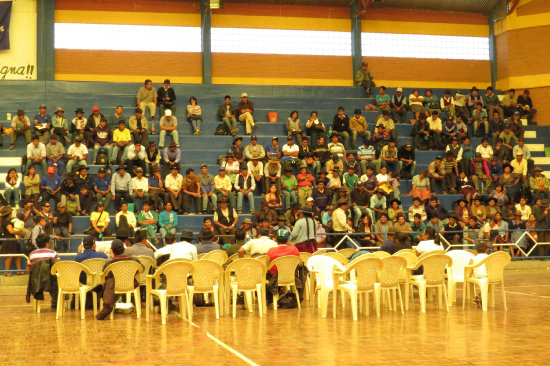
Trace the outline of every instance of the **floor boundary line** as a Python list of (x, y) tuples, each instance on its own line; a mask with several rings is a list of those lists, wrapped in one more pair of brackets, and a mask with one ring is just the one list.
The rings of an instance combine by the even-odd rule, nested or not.
[(542, 295), (531, 294), (519, 292), (510, 291), (506, 290), (505, 292), (507, 293), (523, 295), (527, 296), (536, 297), (545, 298), (550, 299), (550, 296), (546, 296)]
[(249, 365), (254, 366), (259, 366), (259, 365), (251, 360), (235, 349), (214, 336), (209, 332), (204, 329), (199, 327), (200, 326), (190, 320), (190, 324), (191, 324), (206, 332), (207, 337), (209, 338), (236, 356)]

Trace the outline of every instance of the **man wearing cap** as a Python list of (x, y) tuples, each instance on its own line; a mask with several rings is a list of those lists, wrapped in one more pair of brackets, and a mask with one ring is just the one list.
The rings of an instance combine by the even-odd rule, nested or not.
[(58, 143), (56, 134), (52, 134), (50, 138), (50, 142), (46, 147), (46, 151), (47, 163), (48, 167), (55, 167), (59, 175), (63, 173), (65, 169), (65, 161), (62, 159), (65, 153), (65, 149), (61, 143)]
[(276, 158), (276, 159), (280, 159), (282, 155), (281, 152), (279, 145), (278, 137), (272, 137), (271, 144), (270, 146), (266, 146), (265, 148), (266, 154), (267, 159)]
[(529, 186), (532, 193), (534, 201), (544, 198), (548, 199), (550, 197), (548, 191), (550, 188), (550, 183), (547, 178), (542, 174), (542, 170), (539, 166), (534, 169), (534, 176), (529, 177)]
[(47, 113), (46, 109), (46, 105), (42, 104), (39, 107), (39, 112), (34, 117), (34, 134), (40, 137), (40, 142), (44, 144), (44, 145), (48, 143), (50, 135), (51, 123), (52, 123), (51, 116)]
[(371, 88), (375, 87), (375, 84), (373, 80), (374, 76), (368, 69), (368, 62), (362, 62), (361, 67), (357, 72), (355, 77), (355, 81), (356, 85), (365, 88), (366, 94), (372, 97)]
[(165, 246), (157, 250), (154, 254), (157, 261), (160, 257), (165, 255), (169, 256), (169, 259), (188, 259), (193, 261), (198, 259), (197, 247), (191, 243), (193, 239), (193, 232), (189, 230), (183, 230), (181, 234), (180, 242), (176, 242), (175, 234), (170, 233), (165, 236), (164, 240)]
[(392, 97), (390, 101), (392, 117), (394, 121), (401, 123), (406, 123), (406, 116), (407, 112), (406, 107), (407, 102), (406, 98), (403, 94), (403, 89), (400, 87), (398, 87), (395, 94)]
[[(108, 259), (107, 255), (103, 252), (97, 252), (96, 247), (95, 238), (92, 236), (86, 236), (82, 242), (82, 251), (74, 258), (75, 262), (81, 263), (89, 259), (97, 259), (95, 258), (104, 259)], [(83, 276), (81, 274), (81, 283), (86, 283), (86, 276), (84, 273)]]
[(118, 155), (120, 150), (124, 151), (129, 144), (130, 144), (132, 140), (130, 130), (126, 126), (124, 121), (118, 121), (118, 128), (113, 131), (113, 142), (112, 155), (110, 156), (111, 164), (113, 164), (118, 161)]
[(172, 204), (173, 210), (179, 213), (182, 213), (183, 197), (182, 187), (183, 183), (183, 177), (178, 171), (177, 167), (173, 165), (170, 172), (165, 179), (165, 182), (167, 194), (167, 199), (169, 199)]
[[(139, 225), (139, 227), (147, 232), (147, 238), (154, 238), (155, 242), (158, 243), (158, 239), (155, 238), (158, 227), (158, 216), (156, 212), (152, 210), (149, 201), (143, 201), (143, 209), (139, 213), (137, 217), (137, 221)], [(156, 253), (154, 257), (157, 257)]]
[(200, 182), (198, 178), (191, 167), (186, 170), (186, 175), (183, 179), (182, 187), (183, 199), (183, 210), (184, 214), (189, 214), (191, 210), (191, 202), (194, 202), (195, 210), (195, 214), (199, 214), (201, 210), (202, 205), (201, 198), (201, 189)]
[(159, 149), (164, 149), (165, 145), (165, 138), (167, 134), (171, 136), (174, 143), (175, 141), (176, 146), (179, 147), (179, 138), (177, 126), (177, 118), (172, 115), (172, 111), (166, 108), (164, 116), (160, 120)]
[(31, 141), (30, 120), (25, 114), (24, 109), (19, 109), (16, 116), (13, 117), (11, 124), (12, 129), (12, 133), (10, 137), (10, 150), (13, 150), (16, 139), (18, 135), (22, 135), (26, 137), (25, 138), (28, 145)]
[(138, 142), (145, 146), (147, 145), (148, 139), (148, 123), (147, 119), (143, 116), (142, 109), (136, 108), (133, 116), (129, 120), (129, 128), (133, 137), (134, 142)]
[(47, 174), (42, 177), (40, 181), (40, 187), (42, 198), (42, 202), (49, 202), (53, 207), (54, 211), (58, 202), (59, 203), (61, 199), (61, 195), (60, 190), (61, 190), (62, 182), (61, 178), (55, 174), (55, 169), (53, 166), (47, 168)]
[(525, 180), (527, 179), (528, 167), (527, 161), (523, 156), (523, 151), (521, 150), (517, 150), (515, 159), (512, 160), (510, 164), (512, 166), (514, 173), (519, 174), (520, 174), (524, 185), (527, 185), (528, 182)]
[(100, 168), (98, 172), (97, 177), (95, 177), (92, 183), (92, 188), (95, 193), (95, 197), (97, 202), (103, 202), (103, 199), (105, 199), (105, 209), (108, 210), (112, 198), (111, 189), (111, 177), (106, 176), (106, 172), (104, 168)]
[(267, 219), (270, 225), (275, 225), (277, 217), (277, 213), (273, 209), (268, 206), (268, 203), (265, 199), (260, 202), (260, 209), (254, 212), (253, 224), (257, 227), (260, 227), (262, 222)]
[(522, 109), (522, 105), (518, 102), (518, 98), (515, 94), (515, 89), (511, 88), (505, 93), (500, 103), (504, 111), (504, 117), (508, 117), (512, 116), (516, 112), (521, 113)]
[(237, 106), (237, 112), (238, 118), (240, 122), (245, 124), (246, 128), (246, 134), (249, 135), (252, 133), (252, 129), (256, 129), (256, 125), (254, 121), (253, 115), (254, 111), (254, 107), (253, 102), (249, 101), (247, 93), (241, 93), (241, 101)]
[(158, 96), (156, 89), (152, 87), (152, 81), (149, 79), (145, 79), (144, 86), (139, 89), (136, 97), (137, 101), (136, 105), (145, 113), (146, 108), (148, 108), (150, 112), (150, 120), (153, 121), (156, 113), (157, 102)]
[(229, 148), (228, 153), (229, 153), (233, 154), (234, 158), (239, 164), (243, 164), (244, 162), (244, 147), (242, 147), (242, 137), (238, 136), (234, 137), (232, 146)]
[(82, 142), (82, 137), (78, 136), (75, 139), (75, 143), (68, 148), (67, 152), (67, 156), (69, 160), (66, 165), (67, 173), (72, 172), (74, 165), (81, 166), (86, 166), (86, 159), (88, 154), (88, 150), (86, 146)]
[(118, 128), (120, 122), (125, 122), (125, 119), (123, 115), (123, 107), (122, 105), (118, 105), (115, 109), (114, 114), (110, 115), (107, 119), (108, 125), (112, 132)]
[(88, 147), (93, 147), (94, 133), (94, 129), (100, 125), (100, 121), (106, 117), (100, 112), (100, 108), (98, 106), (94, 106), (92, 110), (92, 114), (88, 117), (87, 122), (85, 128), (84, 137), (84, 141)]
[(137, 210), (141, 210), (144, 204), (149, 201), (150, 196), (149, 191), (149, 181), (144, 175), (144, 170), (140, 167), (136, 167), (136, 176), (132, 178), (132, 187), (133, 191), (132, 194), (132, 198), (135, 203)]
[(165, 148), (163, 154), (163, 161), (166, 166), (170, 171), (175, 166), (178, 171), (180, 170), (181, 152), (175, 141), (171, 141), (169, 147)]
[(64, 111), (62, 107), (57, 107), (56, 112), (52, 120), (52, 136), (54, 135), (60, 138), (63, 144), (70, 142), (69, 138), (67, 136), (69, 130), (68, 127), (68, 123), (67, 119), (63, 116)]
[(246, 197), (248, 198), (251, 213), (254, 213), (255, 209), (254, 198), (254, 191), (256, 187), (255, 180), (248, 170), (248, 166), (243, 163), (240, 167), (240, 172), (235, 181), (235, 189), (237, 193), (237, 214), (243, 214), (242, 210), (243, 198)]
[(122, 164), (127, 164), (128, 170), (133, 177), (135, 174), (135, 166), (140, 167), (144, 172), (146, 168), (146, 162), (145, 164), (146, 157), (146, 153), (145, 148), (140, 142), (136, 141), (134, 144), (130, 144), (126, 149), (123, 155), (122, 160)]
[(224, 98), (224, 104), (220, 105), (218, 109), (218, 114), (222, 121), (227, 127), (227, 128), (231, 133), (234, 137), (239, 131), (235, 117), (237, 113), (235, 108), (231, 104), (231, 98), (228, 94)]
[[(236, 211), (233, 207), (228, 207), (227, 202), (227, 198), (222, 196), (218, 201), (219, 205), (218, 209), (214, 213), (213, 221), (216, 227), (215, 230), (218, 235), (234, 235), (237, 222), (238, 222), (238, 216)], [(222, 238), (222, 243), (227, 241)]]
[(132, 179), (130, 175), (125, 170), (124, 166), (120, 166), (117, 168), (117, 172), (112, 175), (111, 186), (111, 191), (112, 197), (115, 201), (115, 210), (119, 210), (122, 200), (126, 202), (133, 202), (130, 195), (133, 190), (132, 185)]
[(112, 151), (113, 133), (107, 125), (107, 119), (101, 118), (99, 126), (93, 129), (93, 134), (91, 138), (93, 142), (94, 150), (94, 163), (97, 158), (98, 152), (102, 149), (106, 150), (108, 157), (112, 156)]
[(245, 154), (246, 159), (250, 160), (254, 159), (258, 159), (262, 160), (266, 157), (266, 153), (263, 147), (257, 143), (257, 138), (254, 134), (251, 137), (251, 142), (250, 144), (246, 146), (244, 154)]
[(46, 173), (47, 166), (46, 161), (46, 148), (44, 144), (40, 141), (38, 136), (34, 136), (31, 143), (27, 144), (27, 160), (26, 169), (28, 170), (30, 166), (35, 165), (40, 165), (42, 174)]
[(277, 243), (270, 239), (269, 238), (269, 230), (266, 228), (260, 228), (258, 231), (258, 237), (249, 241), (240, 248), (238, 253), (240, 258), (244, 257), (246, 253), (250, 254), (251, 256), (256, 255), (263, 255), (267, 254), (268, 250), (272, 248), (276, 248), (278, 246)]

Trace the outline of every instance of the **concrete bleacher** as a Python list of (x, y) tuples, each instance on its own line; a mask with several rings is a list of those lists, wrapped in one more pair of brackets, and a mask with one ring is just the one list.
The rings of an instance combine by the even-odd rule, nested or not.
[[(367, 112), (363, 110), (366, 104), (374, 104), (374, 99), (366, 98), (362, 89), (350, 87), (305, 87), (283, 86), (215, 85), (179, 85), (173, 85), (178, 99), (176, 103), (180, 146), (182, 150), (182, 171), (192, 166), (197, 173), (201, 164), (209, 164), (211, 174), (217, 174), (217, 157), (226, 153), (232, 142), (232, 136), (215, 136), (214, 131), (220, 122), (216, 114), (225, 94), (231, 95), (235, 106), (240, 100), (240, 93), (247, 92), (255, 107), (255, 117), (258, 127), (254, 132), (258, 137), (258, 142), (264, 146), (270, 145), (272, 136), (278, 136), (281, 147), (286, 141), (285, 122), (292, 110), (297, 110), (304, 126), (312, 110), (318, 110), (320, 118), (329, 129), (339, 106), (343, 106), (349, 116), (356, 109), (361, 109), (369, 125), (369, 130), (374, 131), (374, 122), (377, 112)], [(134, 112), (136, 91), (143, 85), (139, 83), (50, 82), (29, 82), (21, 83), (5, 81), (0, 86), (4, 96), (0, 111), (0, 122), (7, 127), (10, 121), (5, 120), (8, 112), (14, 117), (18, 108), (23, 108), (31, 120), (38, 109), (38, 105), (45, 103), (48, 107), (48, 111), (52, 116), (56, 107), (61, 105), (65, 110), (65, 117), (70, 121), (74, 116), (74, 110), (80, 106), (84, 109), (86, 118), (90, 113), (93, 105), (98, 105), (106, 117), (113, 114), (116, 106), (122, 104), (125, 108), (123, 115), (128, 119)], [(536, 164), (546, 171), (550, 171), (550, 158), (544, 157), (544, 146), (550, 143), (550, 134), (545, 133), (546, 126), (526, 126), (526, 143), (530, 148)], [(8, 150), (10, 136), (2, 136), (4, 149), (0, 151), (0, 189), (9, 168), (20, 165), (20, 158), (26, 153), (24, 137), (19, 137), (13, 150)], [(203, 111), (203, 122), (200, 136), (193, 136), (191, 125), (187, 122), (185, 109), (190, 96), (196, 96)], [(443, 151), (416, 151), (417, 172), (424, 168), (439, 155), (443, 155)], [(185, 228), (198, 232), (202, 224), (203, 216), (180, 216), (178, 232)], [(406, 142), (412, 142), (411, 132), (412, 124), (396, 124), (399, 146)], [(411, 188), (411, 181), (401, 181), (402, 202), (405, 210), (412, 204), (411, 196), (404, 196)], [(89, 217), (75, 217), (74, 232), (78, 233), (89, 226)], [(445, 207), (450, 208), (460, 195), (438, 195)], [(93, 152), (89, 153), (90, 174), (95, 174), (100, 167), (93, 164)], [(243, 146), (249, 145), (249, 137), (244, 135), (244, 126), (239, 123), (239, 136), (243, 136)], [(267, 122), (270, 111), (279, 113), (277, 123)], [(434, 95), (443, 96), (443, 89), (433, 89)], [(481, 142), (479, 138), (474, 138), (471, 144), (475, 147)], [(149, 140), (158, 142), (158, 135), (150, 135)], [(262, 197), (258, 196), (254, 199), (258, 208)], [(158, 133), (158, 111), (154, 124)], [(386, 91), (391, 95), (396, 91), (393, 87)], [(243, 210), (247, 213), (248, 205), (245, 199)], [(408, 95), (413, 90), (405, 88), (404, 94)], [(13, 87), (17, 86), (18, 92), (14, 94)], [(166, 145), (172, 138), (167, 137)], [(240, 215), (241, 220), (247, 215)], [(468, 91), (458, 90), (464, 94)]]

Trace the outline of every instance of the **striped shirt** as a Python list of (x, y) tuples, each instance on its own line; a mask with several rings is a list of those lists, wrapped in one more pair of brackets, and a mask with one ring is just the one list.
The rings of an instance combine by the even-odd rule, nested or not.
[(42, 260), (46, 260), (51, 259), (49, 258), (59, 259), (57, 252), (51, 249), (46, 248), (43, 248), (32, 251), (29, 256), (30, 262), (31, 264)]

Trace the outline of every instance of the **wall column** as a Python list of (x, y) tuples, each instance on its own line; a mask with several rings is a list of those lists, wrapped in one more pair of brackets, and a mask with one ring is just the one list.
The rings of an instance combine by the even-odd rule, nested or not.
[(55, 59), (54, 36), (55, 12), (55, 0), (37, 0), (37, 80), (55, 80)]
[(490, 62), (491, 82), (491, 86), (496, 89), (497, 75), (497, 59), (496, 42), (496, 38), (494, 28), (494, 11), (492, 11), (488, 17), (489, 35), (489, 52)]
[(361, 31), (361, 17), (357, 15), (358, 11), (358, 2), (354, 1), (350, 8), (351, 30), (351, 39), (352, 61), (353, 68), (352, 73), (352, 80), (354, 80), (356, 71), (361, 68), (362, 58)]
[(200, 8), (201, 14), (201, 32), (202, 62), (202, 84), (212, 84), (212, 68), (211, 45), (211, 13), (209, 7), (209, 0), (201, 0)]

